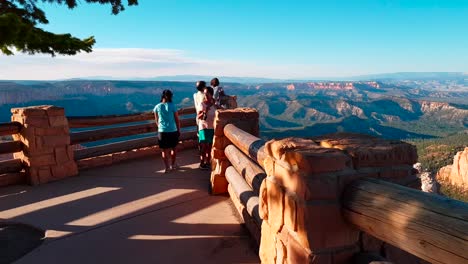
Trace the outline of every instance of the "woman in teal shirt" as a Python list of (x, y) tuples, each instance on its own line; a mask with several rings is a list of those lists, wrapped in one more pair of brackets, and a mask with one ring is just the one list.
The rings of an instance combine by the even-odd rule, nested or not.
[(164, 162), (165, 166), (165, 173), (166, 173), (177, 168), (176, 159), (176, 147), (179, 141), (180, 131), (180, 124), (178, 115), (177, 110), (175, 106), (172, 102), (172, 98), (173, 94), (170, 90), (164, 90), (161, 97), (161, 102), (156, 105), (153, 111), (155, 116), (156, 123), (158, 127), (158, 132), (159, 146), (162, 150), (162, 158)]

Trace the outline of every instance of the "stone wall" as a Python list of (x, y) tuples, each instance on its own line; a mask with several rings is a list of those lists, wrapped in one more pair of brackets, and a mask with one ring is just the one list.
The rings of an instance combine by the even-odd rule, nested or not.
[[(261, 234), (260, 256), (263, 263), (350, 263), (355, 253), (377, 249), (379, 254), (392, 252), (390, 261), (397, 263), (408, 263), (403, 259), (397, 257), (404, 254), (404, 252), (366, 235), (348, 224), (341, 214), (341, 195), (346, 185), (356, 179), (363, 177), (374, 177), (418, 188), (418, 180), (411, 166), (418, 160), (414, 146), (398, 141), (388, 141), (368, 136), (351, 134), (336, 134), (307, 140), (294, 138), (268, 141), (265, 147), (268, 154), (263, 166), (268, 176), (261, 185), (259, 211), (263, 220)], [(374, 243), (365, 243), (372, 239)], [(396, 254), (395, 251), (401, 251), (402, 254)]]
[(224, 127), (228, 124), (233, 124), (239, 128), (255, 136), (259, 136), (259, 125), (258, 121), (259, 115), (255, 109), (247, 108), (237, 108), (235, 109), (217, 110), (214, 123), (215, 133), (212, 150), (212, 162), (211, 185), (211, 190), (212, 194), (223, 194), (228, 192), (228, 183), (225, 177), (225, 171), (230, 165), (229, 161), (226, 157), (224, 150), (227, 146), (231, 144), (230, 140), (224, 136)]
[(70, 139), (68, 123), (63, 108), (52, 106), (32, 106), (34, 107), (16, 108), (12, 108), (12, 120), (21, 123), (23, 127), (19, 134), (13, 135), (14, 140), (22, 141), (24, 151), (13, 154), (15, 159), (21, 159), (25, 166), (26, 172), (27, 182), (34, 185), (49, 182), (78, 174), (77, 166), (74, 160), (74, 156), (73, 151), (70, 145)]

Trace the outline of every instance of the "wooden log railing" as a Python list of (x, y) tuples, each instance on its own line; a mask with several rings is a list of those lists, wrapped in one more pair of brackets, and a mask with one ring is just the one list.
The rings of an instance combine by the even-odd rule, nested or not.
[[(101, 126), (105, 126), (118, 124), (125, 123), (145, 121), (154, 119), (154, 114), (151, 112), (142, 113), (121, 115), (115, 115), (93, 116), (73, 116), (67, 117), (70, 128), (80, 128)], [(180, 115), (186, 115), (195, 114), (195, 110), (194, 106), (189, 108), (184, 108), (179, 110), (178, 113)]]
[[(90, 130), (71, 133), (70, 138), (72, 145), (101, 140), (121, 137), (142, 134), (149, 133), (157, 131), (157, 126), (153, 123), (148, 123), (146, 124), (142, 124), (109, 128), (94, 130)], [(181, 128), (191, 127), (196, 125), (195, 119), (192, 118), (188, 119), (180, 119)]]
[(0, 161), (0, 175), (2, 174), (11, 173), (15, 173), (20, 171), (24, 168), (20, 159), (11, 159), (9, 160)]
[(426, 193), (377, 179), (362, 179), (354, 182), (346, 188), (343, 200), (343, 214), (348, 221), (362, 230), (384, 241), (432, 263), (468, 263), (468, 203)]
[(229, 124), (224, 127), (224, 133), (227, 138), (241, 151), (246, 155), (253, 160), (258, 164), (262, 165), (265, 158), (266, 154), (264, 150), (265, 141), (246, 132), (232, 124)]
[(0, 154), (5, 154), (18, 152), (22, 150), (22, 143), (19, 141), (6, 141), (8, 142), (4, 142), (0, 143)]
[(0, 123), (0, 136), (4, 136), (9, 135), (16, 134), (20, 132), (22, 125), (18, 122), (9, 122), (7, 123)]
[[(22, 163), (20, 159), (7, 159), (9, 160), (0, 161), (0, 186), (12, 184), (16, 184), (24, 182), (24, 172), (22, 172), (24, 168)], [(22, 127), (21, 123), (17, 122), (10, 122), (6, 123), (0, 123), (0, 136), (8, 136), (20, 133)], [(18, 141), (9, 141), (5, 142), (0, 142), (0, 154), (9, 154), (19, 152), (23, 150), (23, 146), (22, 142)]]
[[(141, 124), (133, 124), (116, 127), (99, 128), (90, 130), (74, 132), (70, 133), (70, 141), (72, 145), (80, 144), (102, 140), (118, 138), (128, 136), (147, 134), (158, 131), (155, 122)], [(157, 144), (158, 140), (157, 136), (149, 136), (141, 138), (128, 140), (75, 150), (75, 160), (84, 159), (124, 151), (153, 146)], [(85, 117), (68, 117), (69, 126), (72, 128), (81, 128), (97, 126), (106, 126), (119, 124), (140, 122), (154, 120), (154, 113), (139, 113), (141, 114), (120, 115)], [(178, 111), (180, 117), (181, 128), (187, 128), (194, 127), (193, 131), (191, 130), (183, 132), (181, 134), (180, 140), (185, 140), (196, 139), (195, 118), (184, 118), (184, 116), (195, 114), (195, 108), (191, 107), (182, 109)]]
[[(127, 151), (135, 149), (153, 146), (158, 143), (158, 137), (156, 136), (147, 137), (138, 139), (128, 140), (120, 142), (106, 144), (98, 146), (81, 149), (75, 151), (75, 159), (77, 160), (109, 154), (123, 151)], [(196, 131), (182, 132), (179, 140), (183, 141), (186, 140), (195, 139), (197, 136)]]
[[(228, 191), (231, 198), (246, 223), (247, 227), (259, 244), (260, 237), (259, 233), (262, 224), (262, 220), (259, 213), (259, 191), (261, 183), (266, 176), (265, 172), (261, 166), (265, 157), (264, 147), (265, 141), (246, 132), (238, 128), (234, 124), (229, 124), (224, 127), (224, 135), (233, 143), (225, 148), (224, 152), (229, 161), (232, 165), (226, 169), (225, 175), (229, 184)], [(251, 220), (251, 224), (247, 223)]]

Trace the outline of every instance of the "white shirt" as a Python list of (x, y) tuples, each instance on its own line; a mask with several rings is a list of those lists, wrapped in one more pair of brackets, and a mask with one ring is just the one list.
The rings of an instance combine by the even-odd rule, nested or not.
[(212, 106), (208, 109), (207, 110), (208, 106), (204, 103), (201, 104), (201, 110), (199, 111), (206, 111), (207, 114), (205, 115), (207, 116), (206, 120), (198, 119), (198, 128), (199, 130), (208, 129), (214, 129), (214, 121), (215, 117), (216, 109), (215, 105), (210, 105)]

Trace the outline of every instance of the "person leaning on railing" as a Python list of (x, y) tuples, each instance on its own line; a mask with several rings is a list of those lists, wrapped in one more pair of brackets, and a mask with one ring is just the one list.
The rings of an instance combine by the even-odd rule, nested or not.
[(173, 93), (169, 90), (164, 90), (162, 94), (160, 103), (156, 105), (153, 111), (155, 116), (155, 120), (158, 127), (158, 132), (159, 146), (162, 150), (162, 158), (164, 162), (165, 166), (165, 173), (167, 173), (171, 170), (174, 170), (178, 168), (176, 161), (176, 147), (179, 141), (180, 133), (180, 123), (176, 107), (175, 106), (172, 101)]

